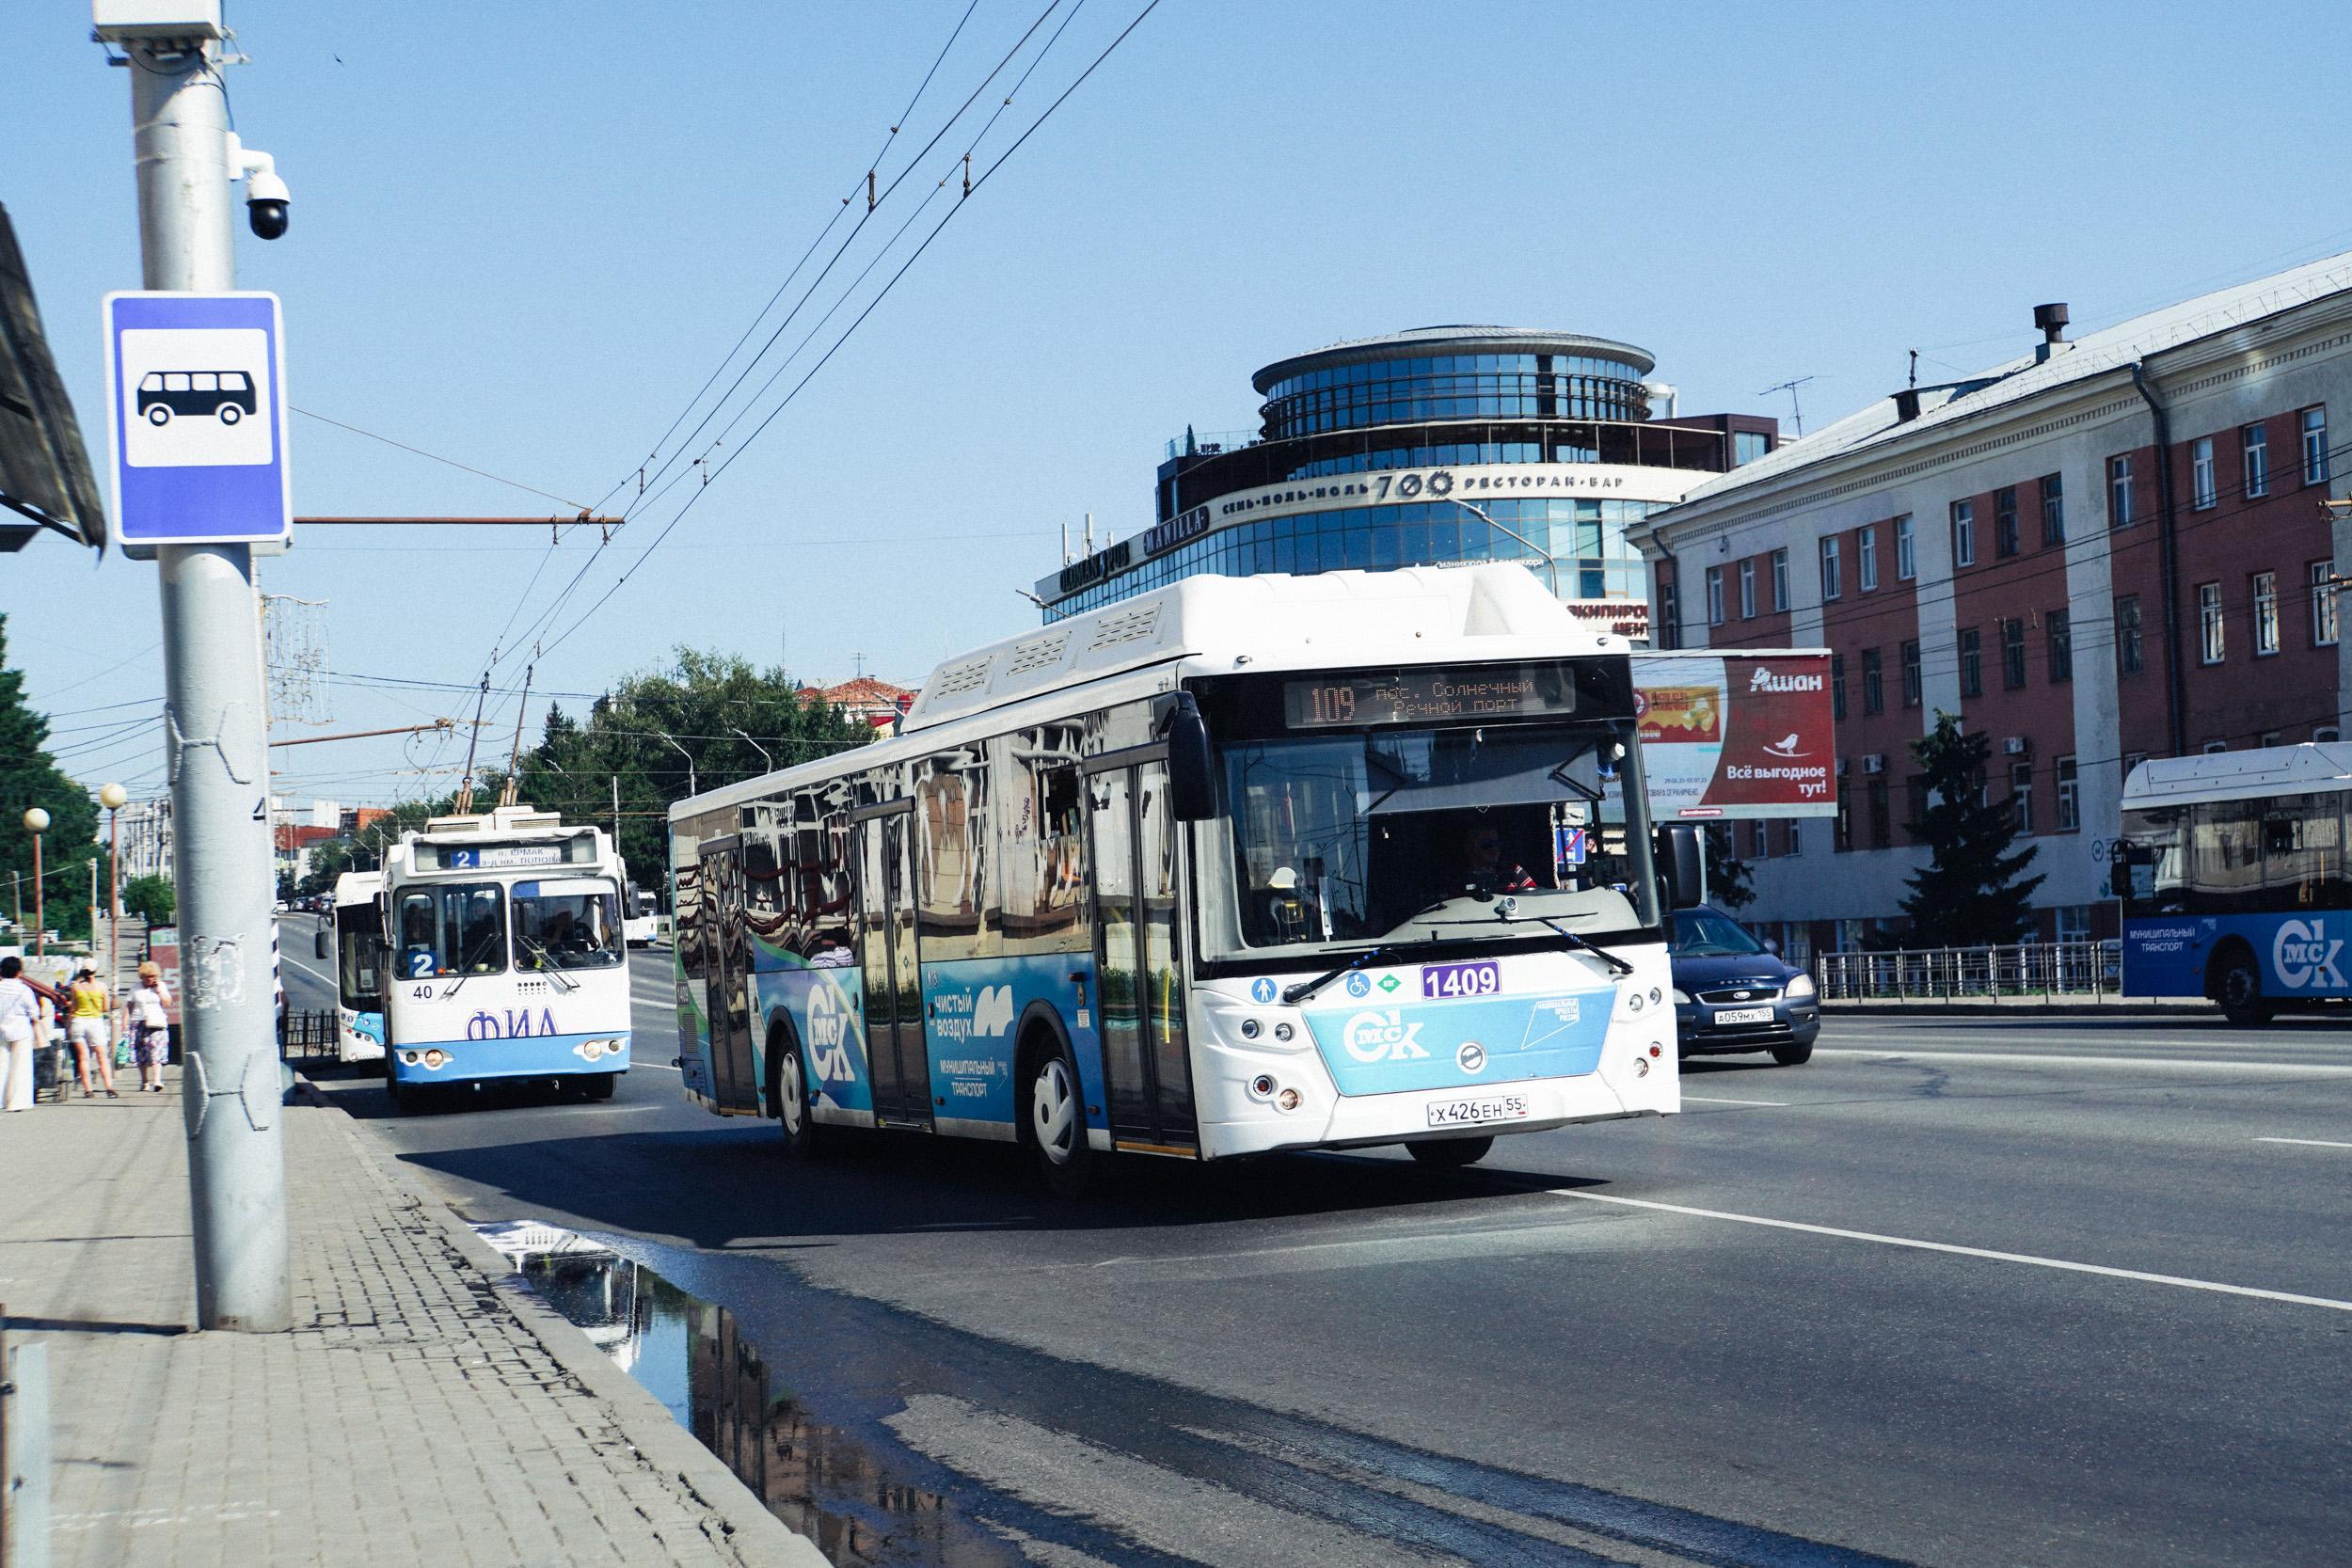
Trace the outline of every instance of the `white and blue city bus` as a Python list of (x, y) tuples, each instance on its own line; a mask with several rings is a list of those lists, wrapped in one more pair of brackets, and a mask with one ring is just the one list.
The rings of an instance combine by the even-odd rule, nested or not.
[[(1679, 1109), (1661, 873), (1641, 779), (1627, 642), (1578, 622), (1522, 567), (1199, 578), (951, 659), (931, 673), (897, 737), (675, 803), (670, 812), (676, 968), (684, 1092), (714, 1113), (775, 1117), (796, 1155), (844, 1127), (900, 1128), (1026, 1144), (1057, 1190), (1077, 1191), (1095, 1157), (1117, 1150), (1207, 1159), (1270, 1151), (1403, 1144), (1426, 1164), (1460, 1165), (1484, 1156), (1497, 1134)], [(1672, 873), (1695, 895), (1695, 834), (1677, 831)]]
[(631, 1019), (622, 911), (627, 871), (607, 832), (526, 807), (501, 807), (487, 814), (436, 817), (387, 852), (381, 895), (389, 963), (384, 1017), (387, 1077), (396, 1106), (405, 1111), (424, 1091), (499, 1080), (544, 1080), (575, 1086), (593, 1099), (609, 1099), (630, 1058)]
[(343, 1063), (380, 1060), (384, 1053), (384, 921), (381, 898), (383, 880), (380, 871), (344, 872), (338, 877), (319, 941), (319, 958), (332, 958), (336, 981), (338, 1059)]
[(2352, 746), (2327, 742), (2150, 760), (2131, 769), (2121, 801), (2122, 832), (2114, 856), (2116, 891), (2122, 901), (2122, 985), (2126, 995), (2210, 996), (2233, 1023), (2260, 1023), (2282, 1009), (2307, 1009), (2352, 999), (2345, 939), (2352, 934), (2352, 878), (2345, 867), (2346, 811), (2352, 808)]

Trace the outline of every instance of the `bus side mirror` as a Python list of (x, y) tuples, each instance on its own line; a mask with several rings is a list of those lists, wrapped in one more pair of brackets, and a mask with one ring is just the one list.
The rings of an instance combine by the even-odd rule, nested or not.
[(1171, 816), (1178, 821), (1206, 820), (1215, 815), (1216, 796), (1214, 771), (1207, 728), (1191, 692), (1177, 692), (1161, 724), (1167, 741)]
[(328, 930), (323, 927), (314, 935), (314, 956), (322, 960), (330, 958)]
[(1702, 902), (1704, 891), (1704, 863), (1700, 829), (1688, 825), (1671, 825), (1658, 831), (1657, 860), (1665, 887), (1669, 910), (1695, 908)]

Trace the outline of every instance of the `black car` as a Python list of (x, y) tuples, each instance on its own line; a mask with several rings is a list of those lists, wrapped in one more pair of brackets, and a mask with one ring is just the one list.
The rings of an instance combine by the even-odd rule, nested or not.
[(1699, 906), (1674, 911), (1670, 953), (1680, 1056), (1766, 1051), (1783, 1067), (1807, 1062), (1820, 1025), (1818, 995), (1811, 976), (1769, 951), (1733, 917), (1712, 907)]

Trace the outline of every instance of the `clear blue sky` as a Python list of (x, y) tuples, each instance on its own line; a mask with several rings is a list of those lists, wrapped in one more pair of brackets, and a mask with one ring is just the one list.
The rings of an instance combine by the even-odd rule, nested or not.
[[(1057, 566), (1057, 526), (1147, 527), (1153, 467), (1168, 436), (1252, 425), (1255, 366), (1331, 341), (1438, 322), (1494, 322), (1590, 332), (1644, 344), (1692, 411), (1787, 412), (1758, 389), (1804, 374), (1808, 417), (1820, 421), (1899, 386), (1911, 347), (1934, 375), (2022, 352), (2035, 302), (2066, 299), (2083, 326), (2352, 245), (2341, 76), (2352, 15), (2343, 5), (1623, 6), (1167, 0), (960, 214), (852, 340), (596, 616), (540, 664), (540, 688), (590, 692), (686, 643), (733, 651), (824, 681), (865, 668), (913, 684), (941, 655), (1036, 623), (1014, 591)], [(664, 6), (413, 3), (395, 9), (230, 0), (247, 64), (230, 72), (237, 125), (293, 184), (293, 233), (270, 245), (239, 234), (241, 282), (283, 294), (295, 404), (585, 503), (632, 471), (839, 204), (962, 12), (965, 0)], [(103, 62), (79, 0), (20, 7), (0, 76), (10, 172), (0, 181), (87, 437), (103, 446), (98, 297), (138, 281), (127, 82)], [(262, 571), (269, 591), (327, 600), (333, 667), (362, 676), (470, 684), (547, 553), (543, 535), (316, 531)], [(162, 788), (157, 732), (96, 730), (162, 690), (153, 567), (44, 541), (0, 563), (10, 645), (76, 776)], [(299, 512), (530, 514), (555, 504), (303, 418), (291, 432)], [(375, 801), (451, 783), (402, 769), (463, 754), (438, 741), (343, 743), (281, 753), (281, 793)], [(886, 182), (1032, 20), (1045, 0), (983, 0), (881, 167)], [(976, 156), (985, 166), (1127, 22), (1143, 0), (1089, 0)], [(457, 693), (341, 682), (334, 729), (469, 713)], [(961, 150), (1008, 75), (872, 220), (832, 280), (845, 283)], [(593, 565), (560, 631), (666, 521), (683, 489), (634, 519)], [(521, 626), (589, 559), (578, 537), (547, 561)], [(943, 197), (821, 336), (822, 349), (946, 203)]]

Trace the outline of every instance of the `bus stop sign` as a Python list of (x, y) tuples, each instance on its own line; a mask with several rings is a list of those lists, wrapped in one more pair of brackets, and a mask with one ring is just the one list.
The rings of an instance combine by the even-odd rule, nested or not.
[(126, 556), (151, 560), (158, 546), (240, 543), (283, 548), (291, 542), (292, 500), (287, 452), (281, 318), (278, 297), (266, 293), (115, 292), (102, 303), (108, 376), (109, 466), (118, 538)]

